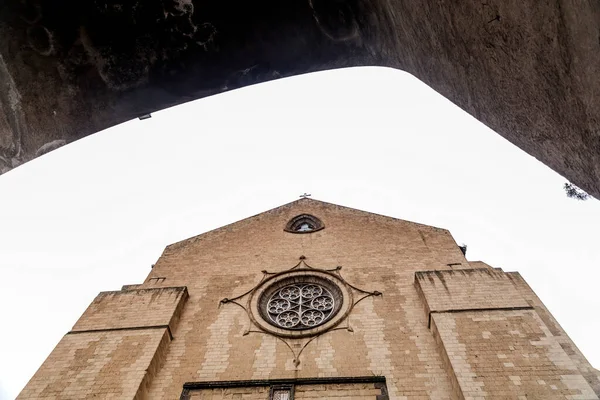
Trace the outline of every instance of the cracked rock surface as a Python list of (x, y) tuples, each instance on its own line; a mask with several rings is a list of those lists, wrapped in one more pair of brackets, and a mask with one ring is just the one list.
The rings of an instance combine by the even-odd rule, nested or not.
[(507, 139), (600, 199), (600, 2), (596, 0), (542, 2), (531, 0), (490, 0), (475, 2), (396, 0), (256, 0), (249, 2), (214, 0), (4, 0), (0, 4), (0, 172), (4, 172), (64, 144), (132, 118), (176, 104), (255, 83), (319, 70), (364, 65), (390, 66), (413, 74)]

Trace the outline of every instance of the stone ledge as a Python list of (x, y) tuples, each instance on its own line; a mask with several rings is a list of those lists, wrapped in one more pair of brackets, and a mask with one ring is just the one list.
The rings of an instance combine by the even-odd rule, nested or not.
[(485, 268), (479, 269), (420, 271), (415, 272), (415, 285), (423, 302), (428, 317), (435, 312), (450, 312), (503, 309), (527, 309), (532, 307), (520, 294), (508, 274), (500, 270), (492, 270)]
[(171, 333), (188, 296), (187, 287), (162, 287), (149, 289), (136, 289), (121, 291), (101, 292), (83, 314), (69, 333), (117, 330), (165, 327)]

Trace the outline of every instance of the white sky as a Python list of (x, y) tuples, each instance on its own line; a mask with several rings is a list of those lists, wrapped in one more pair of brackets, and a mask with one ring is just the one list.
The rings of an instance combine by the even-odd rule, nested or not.
[(600, 225), (600, 202), (593, 199), (583, 202), (567, 198), (561, 186), (567, 181), (496, 134), (407, 73), (383, 68), (357, 68), (300, 76), (222, 94), (153, 114), (150, 120), (128, 122), (69, 145), (0, 176), (0, 399), (14, 398), (99, 291), (118, 290), (124, 284), (141, 283), (166, 245), (286, 203), (309, 191), (316, 199), (450, 229), (458, 243), (467, 243), (469, 260), (481, 260), (507, 271), (519, 270), (595, 367), (600, 366), (598, 277), (600, 262), (597, 230)]

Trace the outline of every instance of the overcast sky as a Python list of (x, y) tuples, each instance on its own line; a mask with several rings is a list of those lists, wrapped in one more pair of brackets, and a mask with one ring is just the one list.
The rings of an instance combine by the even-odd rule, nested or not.
[(467, 258), (522, 274), (595, 367), (600, 367), (600, 317), (598, 228), (600, 224), (600, 202), (593, 199), (583, 202), (567, 198), (562, 187), (566, 180), (508, 142), (407, 73), (383, 68), (360, 68), (319, 73), (272, 82), (219, 95), (155, 113), (150, 120), (134, 120), (73, 143), (0, 176), (0, 373), (0, 399), (14, 398), (100, 290), (118, 290), (124, 284), (141, 283), (167, 244), (201, 233), (297, 199), (305, 191), (320, 200), (449, 229), (458, 243), (468, 244)]

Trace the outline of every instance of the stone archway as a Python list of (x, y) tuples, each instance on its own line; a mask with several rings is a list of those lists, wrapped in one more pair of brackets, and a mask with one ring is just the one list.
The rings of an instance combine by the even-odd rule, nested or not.
[(0, 173), (57, 147), (126, 120), (173, 105), (255, 83), (319, 70), (364, 65), (390, 66), (410, 72), (506, 138), (600, 199), (600, 2), (589, 0), (579, 2), (497, 1), (464, 2), (397, 0), (306, 0), (234, 2), (219, 0), (62, 0), (6, 0), (0, 6)]

